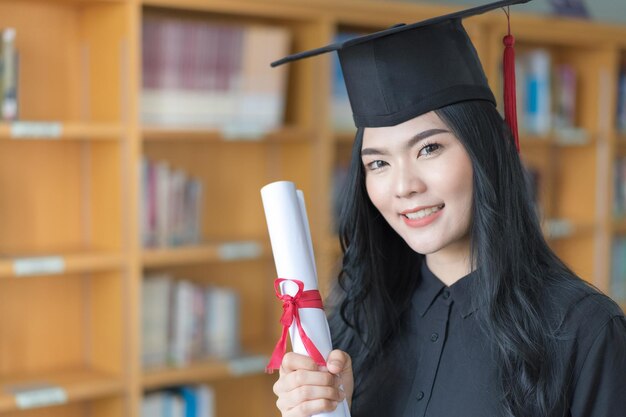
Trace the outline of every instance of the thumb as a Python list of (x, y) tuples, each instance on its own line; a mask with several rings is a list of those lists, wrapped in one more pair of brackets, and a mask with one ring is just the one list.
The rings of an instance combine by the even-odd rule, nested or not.
[(327, 363), (327, 367), (330, 373), (337, 375), (341, 374), (343, 376), (348, 374), (352, 377), (352, 364), (351, 357), (347, 353), (340, 350), (334, 350), (329, 353)]

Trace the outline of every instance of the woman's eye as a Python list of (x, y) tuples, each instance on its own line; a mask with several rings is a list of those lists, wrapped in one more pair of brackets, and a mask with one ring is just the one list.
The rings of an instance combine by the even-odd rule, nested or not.
[(430, 143), (432, 144), (427, 144), (422, 147), (419, 152), (418, 156), (428, 156), (433, 154), (440, 150), (441, 147), (442, 146), (436, 143)]
[(374, 171), (372, 170), (377, 170), (382, 168), (387, 164), (383, 161), (379, 160), (375, 160), (367, 164), (368, 169)]

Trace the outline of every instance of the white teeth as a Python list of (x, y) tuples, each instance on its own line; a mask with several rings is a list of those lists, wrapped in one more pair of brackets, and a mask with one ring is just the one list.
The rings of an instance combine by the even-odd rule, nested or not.
[(434, 206), (436, 207), (432, 207), (420, 210), (419, 211), (405, 214), (406, 217), (410, 219), (420, 219), (427, 216), (439, 211), (444, 206)]

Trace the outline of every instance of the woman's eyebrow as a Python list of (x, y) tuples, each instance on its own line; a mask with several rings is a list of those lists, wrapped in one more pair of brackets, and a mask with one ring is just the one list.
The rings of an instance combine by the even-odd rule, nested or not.
[(438, 134), (445, 133), (451, 133), (447, 130), (443, 129), (431, 129), (424, 131), (417, 134), (410, 139), (407, 143), (405, 147), (407, 148), (411, 148), (418, 143), (423, 140), (427, 138)]
[[(429, 137), (442, 133), (451, 133), (447, 130), (443, 129), (430, 129), (419, 133), (414, 136), (406, 143), (405, 148), (411, 148), (421, 141)], [(389, 152), (384, 148), (381, 149), (377, 148), (363, 148), (361, 151), (361, 156), (370, 155), (388, 155)]]
[(361, 151), (361, 156), (372, 155), (388, 155), (388, 151), (386, 149), (370, 148), (363, 148)]

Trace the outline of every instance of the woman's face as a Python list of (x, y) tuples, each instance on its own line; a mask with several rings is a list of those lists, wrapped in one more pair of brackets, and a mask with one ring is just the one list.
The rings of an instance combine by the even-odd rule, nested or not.
[(371, 201), (391, 226), (415, 252), (449, 261), (469, 257), (469, 231), (473, 190), (472, 180), (473, 172), (470, 159), (464, 147), (444, 123), (433, 111), (395, 126), (365, 129), (361, 154), (366, 177), (366, 188)]

